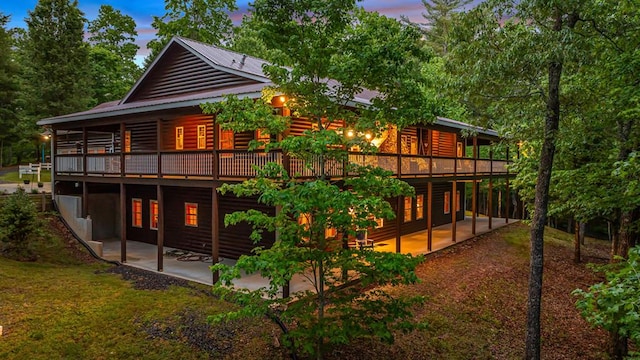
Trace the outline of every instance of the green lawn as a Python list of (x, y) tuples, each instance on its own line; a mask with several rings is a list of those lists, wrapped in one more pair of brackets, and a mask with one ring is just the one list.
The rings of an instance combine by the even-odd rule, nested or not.
[[(8, 182), (18, 183), (22, 183), (24, 179), (30, 180), (37, 183), (37, 174), (31, 175), (23, 175), (22, 179), (19, 178), (19, 174), (16, 170), (16, 172), (11, 172), (0, 176), (0, 180)], [(51, 172), (48, 170), (42, 170), (41, 173), (41, 182), (51, 182)]]
[[(102, 272), (111, 265), (76, 260), (63, 245), (58, 237), (38, 243), (40, 259), (36, 262), (18, 262), (0, 257), (0, 322), (4, 333), (0, 340), (0, 359), (209, 359), (212, 350), (193, 345), (189, 338), (196, 336), (184, 329), (184, 317), (190, 317), (195, 328), (206, 327), (206, 316), (228, 309), (231, 305), (209, 295), (209, 286), (195, 284), (191, 287), (172, 286), (167, 290), (137, 290), (119, 275)], [(217, 347), (246, 358), (259, 358), (263, 356), (249, 353), (269, 348), (262, 343), (244, 350), (231, 344)], [(252, 327), (265, 329), (269, 327), (257, 322)]]

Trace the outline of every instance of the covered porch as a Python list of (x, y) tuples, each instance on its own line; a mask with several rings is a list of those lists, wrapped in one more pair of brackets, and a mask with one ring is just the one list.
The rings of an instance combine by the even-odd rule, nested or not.
[[(430, 253), (427, 249), (427, 230), (421, 231), (406, 235), (401, 238), (400, 249), (402, 253), (410, 253), (414, 255), (434, 253), (470, 239), (476, 236), (518, 221), (517, 219), (491, 218), (482, 216), (476, 218), (475, 236), (472, 232), (472, 220), (470, 216), (456, 223), (456, 241), (452, 241), (452, 223), (432, 228), (432, 249)], [(204, 284), (212, 284), (213, 275), (209, 268), (212, 264), (212, 258), (206, 254), (197, 254), (188, 261), (172, 254), (172, 248), (164, 247), (163, 262), (163, 273), (172, 276)], [(135, 241), (127, 241), (127, 265), (151, 271), (157, 272), (158, 250), (156, 245)], [(236, 287), (253, 290), (267, 286), (268, 280), (257, 274), (248, 275), (244, 274), (241, 279), (237, 279), (234, 283)], [(121, 256), (121, 242), (115, 239), (103, 242), (103, 259), (120, 261)], [(373, 249), (377, 251), (396, 252), (396, 238), (386, 240), (375, 242)], [(289, 291), (294, 292), (307, 289), (311, 286), (303, 277), (293, 278)], [(224, 264), (233, 265), (235, 261), (230, 259), (221, 259)]]

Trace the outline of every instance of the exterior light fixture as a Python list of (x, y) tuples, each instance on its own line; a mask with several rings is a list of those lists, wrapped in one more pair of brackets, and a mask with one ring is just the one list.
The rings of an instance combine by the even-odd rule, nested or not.
[(365, 137), (367, 140), (371, 140), (372, 136), (370, 133), (367, 133), (366, 132)]
[(286, 97), (284, 96), (280, 96), (279, 98), (280, 102), (284, 104), (286, 100)]
[(348, 130), (347, 133), (347, 137), (353, 137), (354, 135), (354, 134), (353, 130)]

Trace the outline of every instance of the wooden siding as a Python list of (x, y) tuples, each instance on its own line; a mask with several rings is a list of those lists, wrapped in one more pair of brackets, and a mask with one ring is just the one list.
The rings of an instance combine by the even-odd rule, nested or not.
[[(165, 228), (164, 245), (170, 247), (193, 251), (198, 253), (211, 254), (212, 232), (212, 190), (203, 188), (169, 187), (163, 187), (164, 207), (164, 222)], [(194, 203), (198, 205), (197, 215), (198, 227), (185, 226), (185, 203)]]
[(194, 54), (177, 44), (173, 44), (166, 52), (164, 56), (159, 60), (138, 86), (135, 92), (127, 99), (127, 103), (162, 98), (172, 96), (209, 91), (216, 89), (258, 83), (254, 80), (217, 70)]
[(149, 121), (140, 123), (126, 124), (125, 131), (131, 131), (131, 152), (142, 152), (157, 151), (157, 130), (156, 132), (157, 125), (155, 121)]
[(457, 137), (455, 133), (452, 133), (435, 130), (432, 130), (432, 156), (454, 157), (456, 154), (456, 139)]
[[(126, 228), (127, 240), (138, 241), (151, 244), (156, 244), (157, 236), (157, 230), (150, 230), (150, 200), (156, 200), (156, 186), (126, 185), (126, 202), (125, 206), (126, 210)], [(142, 227), (132, 227), (132, 199), (142, 199)]]
[(236, 259), (241, 255), (250, 254), (252, 249), (258, 246), (263, 246), (268, 247), (272, 245), (275, 239), (275, 234), (267, 232), (263, 233), (263, 240), (258, 244), (254, 244), (249, 238), (252, 231), (252, 227), (246, 223), (225, 227), (224, 222), (225, 215), (238, 211), (245, 211), (251, 209), (259, 210), (271, 215), (275, 215), (275, 209), (258, 203), (256, 198), (242, 197), (236, 197), (233, 195), (219, 195), (219, 216), (220, 256), (227, 258)]
[[(444, 211), (444, 193), (448, 191), (451, 193), (450, 198), (450, 210), (453, 211), (455, 204), (455, 194), (452, 193), (452, 183), (433, 183), (432, 221), (433, 227), (450, 223), (451, 223), (451, 213), (445, 214)], [(461, 208), (456, 215), (456, 220), (464, 220), (464, 204), (465, 188), (463, 183), (458, 183), (457, 190), (460, 191), (461, 201)]]
[[(206, 125), (206, 149), (213, 149), (213, 115), (196, 114), (194, 115), (183, 116), (168, 120), (162, 122), (162, 144), (163, 150), (176, 150), (176, 127), (182, 126), (184, 131), (183, 144), (183, 150), (197, 150), (197, 129), (198, 125)], [(155, 132), (153, 137), (156, 137)]]

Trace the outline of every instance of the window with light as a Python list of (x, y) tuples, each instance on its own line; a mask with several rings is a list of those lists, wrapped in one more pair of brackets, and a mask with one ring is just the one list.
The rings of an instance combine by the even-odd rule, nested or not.
[(185, 203), (185, 224), (186, 226), (197, 227), (198, 225), (198, 205), (194, 203)]
[(137, 227), (141, 228), (142, 226), (142, 200), (140, 199), (136, 198), (132, 199), (132, 227)]
[(150, 200), (150, 228), (154, 230), (158, 230), (158, 215), (159, 211), (158, 202), (155, 200)]

